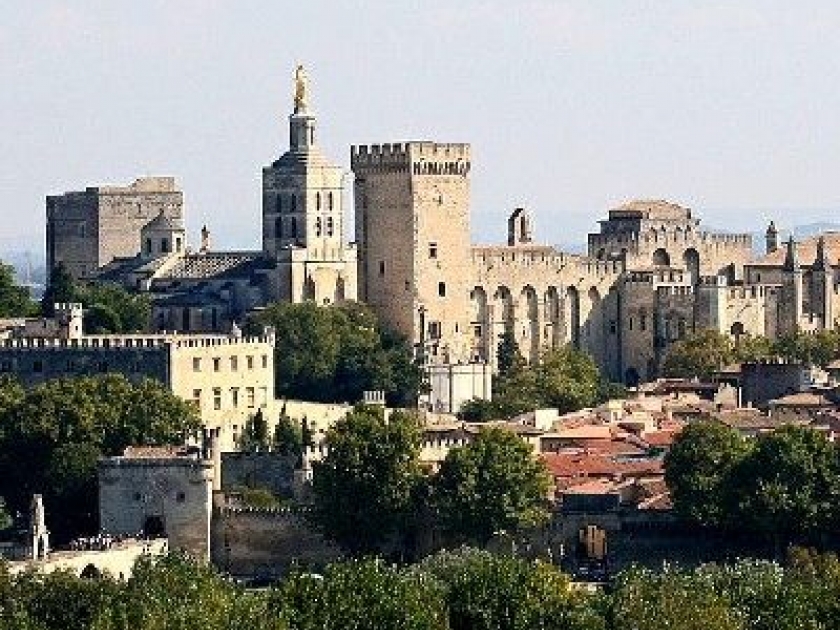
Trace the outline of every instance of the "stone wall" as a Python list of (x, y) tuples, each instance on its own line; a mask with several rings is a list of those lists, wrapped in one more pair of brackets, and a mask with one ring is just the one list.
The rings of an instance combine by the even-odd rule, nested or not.
[(221, 570), (236, 576), (263, 578), (276, 578), (286, 573), (294, 566), (318, 570), (328, 563), (339, 558), (342, 554), (336, 546), (328, 542), (308, 523), (303, 515), (286, 510), (250, 510), (218, 509), (214, 515), (212, 527), (212, 561)]

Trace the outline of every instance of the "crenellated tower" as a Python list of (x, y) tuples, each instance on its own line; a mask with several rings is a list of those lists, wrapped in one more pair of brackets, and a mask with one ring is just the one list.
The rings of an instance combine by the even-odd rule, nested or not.
[(373, 308), (386, 322), (411, 340), (425, 359), (433, 363), (467, 361), (470, 357), (470, 242), (469, 238), (470, 148), (468, 144), (442, 144), (430, 141), (352, 147), (351, 163), (355, 178), (356, 238), (358, 250), (359, 297)]

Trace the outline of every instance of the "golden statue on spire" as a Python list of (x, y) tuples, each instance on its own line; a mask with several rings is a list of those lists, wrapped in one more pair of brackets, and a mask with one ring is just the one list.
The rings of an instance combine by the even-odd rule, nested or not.
[(294, 113), (306, 113), (308, 106), (308, 95), (309, 79), (303, 65), (299, 64), (296, 69), (294, 80)]

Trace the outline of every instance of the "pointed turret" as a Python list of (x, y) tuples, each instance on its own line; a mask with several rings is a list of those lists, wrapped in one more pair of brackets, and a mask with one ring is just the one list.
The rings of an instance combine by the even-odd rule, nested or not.
[(816, 256), (813, 267), (814, 270), (819, 270), (824, 271), (830, 268), (830, 263), (829, 263), (825, 248), (825, 238), (821, 235), (817, 240)]
[(794, 239), (792, 234), (787, 241), (786, 253), (783, 268), (784, 271), (791, 271), (796, 272), (800, 270), (796, 241)]
[(771, 220), (765, 234), (766, 253), (769, 254), (775, 252), (778, 248), (778, 231), (773, 221)]

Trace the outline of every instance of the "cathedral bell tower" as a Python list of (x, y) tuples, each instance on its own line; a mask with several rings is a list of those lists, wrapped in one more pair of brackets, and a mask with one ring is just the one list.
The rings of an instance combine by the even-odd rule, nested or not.
[(263, 169), (263, 250), (274, 257), (292, 249), (306, 249), (306, 260), (336, 261), (341, 259), (344, 233), (342, 204), (343, 172), (341, 167), (330, 163), (320, 150), (316, 142), (316, 117), (310, 108), (310, 92), (308, 76), (303, 66), (298, 66), (294, 74), (293, 111), (288, 117), (289, 131), (289, 148), (275, 162)]

